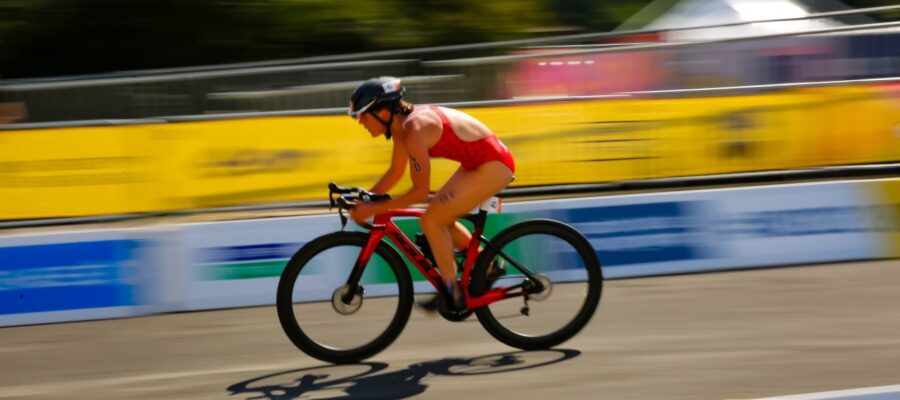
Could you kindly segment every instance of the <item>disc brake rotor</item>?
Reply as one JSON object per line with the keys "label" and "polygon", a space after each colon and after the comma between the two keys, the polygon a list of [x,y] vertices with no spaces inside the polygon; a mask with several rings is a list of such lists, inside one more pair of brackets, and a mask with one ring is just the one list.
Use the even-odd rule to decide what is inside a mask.
{"label": "disc brake rotor", "polygon": [[345,303],[342,298],[349,293],[350,289],[348,285],[343,285],[335,290],[333,294],[331,303],[334,310],[340,314],[345,315],[349,315],[358,311],[361,307],[363,300],[362,294],[363,290],[362,286],[359,286],[356,292],[350,300],[349,303]]}
{"label": "disc brake rotor", "polygon": [[537,280],[542,284],[544,288],[541,292],[533,293],[529,294],[528,296],[530,300],[539,301],[545,300],[551,295],[553,288],[552,282],[550,280],[546,275],[537,275]]}

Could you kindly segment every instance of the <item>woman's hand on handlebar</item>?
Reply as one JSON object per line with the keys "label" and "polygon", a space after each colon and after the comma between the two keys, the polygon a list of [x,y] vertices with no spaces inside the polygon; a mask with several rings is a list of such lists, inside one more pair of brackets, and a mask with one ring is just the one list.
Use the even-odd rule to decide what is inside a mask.
{"label": "woman's hand on handlebar", "polygon": [[352,219],[358,224],[362,223],[373,216],[377,213],[381,211],[379,205],[370,203],[362,202],[357,202],[353,208],[349,210],[349,214]]}
{"label": "woman's hand on handlebar", "polygon": [[341,187],[333,182],[329,184],[329,198],[331,207],[339,206],[339,212],[341,219],[343,228],[347,221],[342,210],[347,210],[351,218],[358,224],[365,226],[365,221],[375,215],[388,209],[382,204],[377,203],[389,201],[392,197],[388,194],[382,194],[370,192],[358,187]]}

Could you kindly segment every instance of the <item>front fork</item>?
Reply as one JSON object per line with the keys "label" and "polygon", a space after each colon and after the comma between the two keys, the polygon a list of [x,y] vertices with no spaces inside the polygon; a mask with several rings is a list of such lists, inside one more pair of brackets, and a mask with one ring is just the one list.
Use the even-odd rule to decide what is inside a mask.
{"label": "front fork", "polygon": [[372,230],[370,232],[368,240],[365,246],[358,256],[353,269],[345,284],[348,288],[347,292],[341,296],[341,301],[345,304],[349,305],[355,295],[362,291],[359,282],[372,255],[384,236],[384,230]]}

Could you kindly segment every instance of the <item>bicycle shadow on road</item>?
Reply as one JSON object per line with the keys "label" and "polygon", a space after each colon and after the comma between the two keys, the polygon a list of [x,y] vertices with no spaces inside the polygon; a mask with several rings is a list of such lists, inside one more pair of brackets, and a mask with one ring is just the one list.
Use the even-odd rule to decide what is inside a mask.
{"label": "bicycle shadow on road", "polygon": [[286,400],[312,396],[323,399],[360,399],[381,398],[404,399],[424,393],[428,386],[421,380],[430,375],[457,376],[461,377],[517,371],[550,365],[569,360],[580,355],[580,351],[568,349],[553,349],[536,351],[521,351],[491,354],[472,358],[447,358],[414,364],[398,371],[379,373],[389,367],[387,363],[372,362],[344,365],[330,365],[279,372],[254,378],[231,385],[227,389],[230,396],[247,395],[246,399]]}

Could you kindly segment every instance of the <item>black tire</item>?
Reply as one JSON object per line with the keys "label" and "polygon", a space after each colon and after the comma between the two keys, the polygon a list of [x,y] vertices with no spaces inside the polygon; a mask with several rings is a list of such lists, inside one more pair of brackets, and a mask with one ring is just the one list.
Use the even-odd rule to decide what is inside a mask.
{"label": "black tire", "polygon": [[[320,237],[306,244],[289,261],[282,274],[278,286],[276,303],[279,319],[284,332],[296,347],[312,357],[328,362],[341,364],[357,362],[372,356],[387,348],[401,333],[409,318],[413,302],[413,290],[411,277],[404,261],[387,243],[381,242],[376,248],[360,283],[366,291],[359,296],[360,304],[353,310],[339,310],[329,294],[327,301],[320,301],[323,296],[344,286],[357,256],[368,240],[368,234],[357,232],[337,232]],[[388,321],[382,328],[369,316],[363,317],[364,321],[353,319],[357,311],[371,311],[382,314],[381,320]],[[372,285],[377,292],[375,297],[369,297],[365,279],[370,272],[378,275],[385,282]],[[295,294],[307,296],[313,291],[317,292],[318,301],[295,301]],[[372,340],[365,338],[358,342],[356,337],[364,330],[373,330]],[[362,329],[337,326],[351,322],[359,322]],[[353,344],[337,345],[333,343],[344,339],[353,340]],[[396,303],[383,307],[373,303],[385,302]],[[320,335],[316,330],[324,330]],[[304,272],[312,274],[304,276]]]}
{"label": "black tire", "polygon": [[[531,220],[514,225],[497,234],[491,241],[494,246],[535,274],[541,274],[552,282],[552,291],[541,292],[548,296],[539,300],[530,300],[528,316],[523,312],[512,312],[511,308],[519,311],[524,302],[517,297],[499,301],[475,310],[478,320],[493,337],[510,346],[525,350],[547,349],[564,342],[576,335],[591,319],[600,301],[603,281],[602,272],[595,252],[586,238],[572,227],[553,220]],[[525,281],[524,275],[515,275],[516,271],[511,265],[506,268],[507,274],[495,282],[487,278],[489,265],[499,255],[486,248],[480,255],[473,269],[472,293],[477,296],[495,286],[510,286]],[[561,308],[558,303],[549,305],[545,317],[559,320],[544,324],[534,319],[534,306],[537,302],[552,299],[554,295],[565,302]],[[566,291],[575,285],[584,295],[583,299]],[[505,315],[497,315],[498,310],[505,310]],[[540,292],[532,298],[542,298]],[[555,263],[563,266],[554,269]]]}

